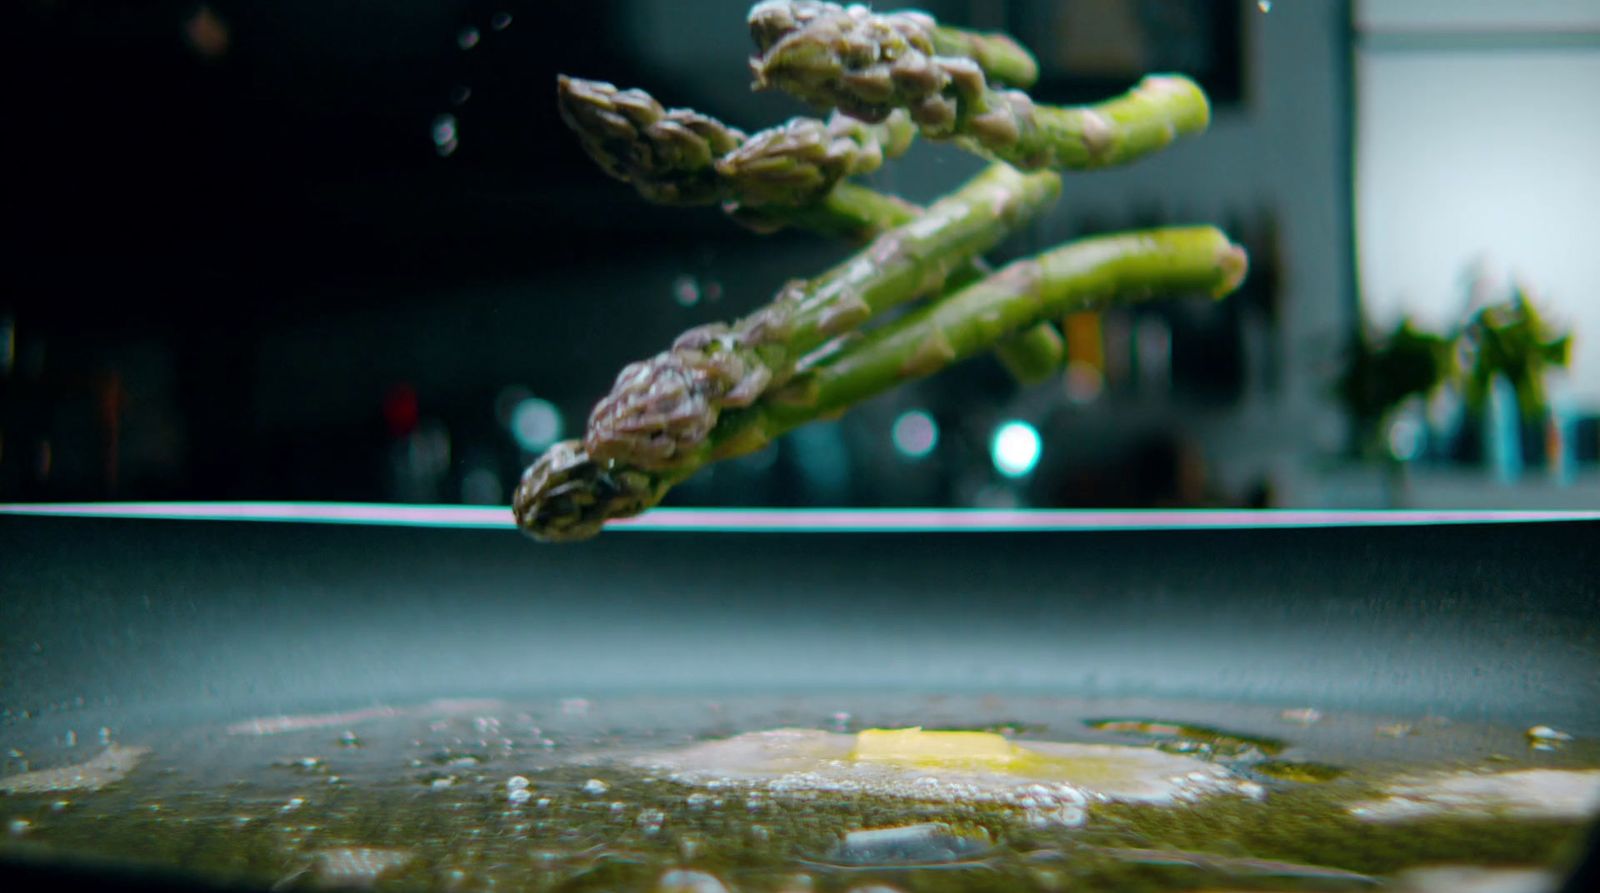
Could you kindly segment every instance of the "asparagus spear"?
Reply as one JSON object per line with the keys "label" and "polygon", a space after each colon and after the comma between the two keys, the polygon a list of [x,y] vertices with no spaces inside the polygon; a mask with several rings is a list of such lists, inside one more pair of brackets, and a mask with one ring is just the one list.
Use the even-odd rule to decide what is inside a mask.
{"label": "asparagus spear", "polygon": [[867,124],[839,114],[828,121],[798,119],[751,137],[707,115],[687,109],[667,109],[645,91],[562,75],[558,79],[558,102],[562,118],[576,134],[583,149],[606,173],[635,187],[642,197],[655,203],[688,206],[720,203],[733,217],[759,230],[770,231],[787,224],[860,241],[914,216],[915,208],[900,200],[844,181],[846,176],[869,172],[905,150],[916,132],[905,116],[891,117],[879,124]]}
{"label": "asparagus spear", "polygon": [[591,456],[657,471],[671,470],[705,441],[724,409],[748,406],[769,389],[786,382],[803,356],[890,308],[918,296],[941,292],[949,277],[1055,199],[1060,189],[1060,178],[1048,171],[1025,175],[1004,164],[994,164],[913,221],[882,234],[859,253],[814,280],[789,282],[770,305],[731,326],[716,324],[689,330],[667,351],[625,368],[591,415],[584,444]]}
{"label": "asparagus spear", "polygon": [[647,199],[658,203],[691,205],[708,204],[719,199],[722,191],[713,161],[746,141],[746,134],[713,118],[687,109],[668,110],[642,90],[620,90],[608,83],[570,78],[562,74],[558,79],[558,105],[563,120],[576,133],[585,152],[610,176],[631,184]]}
{"label": "asparagus spear", "polygon": [[[916,132],[904,114],[892,116],[879,126],[836,114],[826,122],[800,117],[750,137],[707,116],[690,110],[667,110],[641,89],[620,90],[611,84],[561,76],[557,84],[562,117],[577,134],[583,148],[607,173],[635,186],[646,199],[667,204],[704,204],[719,198],[730,215],[752,229],[766,233],[788,225],[862,242],[916,218],[923,210],[911,204],[845,181],[843,177],[876,169],[885,158],[903,153]],[[1051,323],[1044,323],[997,346],[999,359],[1021,384],[1035,383],[1058,369],[1065,349]]]}
{"label": "asparagus spear", "polygon": [[1066,312],[1107,303],[1198,290],[1220,297],[1238,287],[1248,267],[1245,252],[1212,227],[1191,227],[1151,230],[1086,239],[1010,265],[999,272],[846,345],[745,408],[723,414],[699,444],[679,455],[679,461],[667,470],[647,470],[623,461],[596,458],[575,440],[556,445],[526,471],[514,495],[514,513],[520,527],[539,540],[556,541],[585,539],[598,533],[607,520],[636,515],[658,502],[672,486],[708,463],[756,451],[780,435],[810,421],[842,413],[860,401],[988,349],[1000,338]]}
{"label": "asparagus spear", "polygon": [[[961,57],[973,61],[990,79],[1008,86],[1029,87],[1038,79],[1038,65],[1030,53],[1006,34],[975,32],[941,25],[929,14],[911,10],[873,16],[863,7],[842,8],[834,4],[812,0],[765,0],[752,8],[748,20],[753,38],[762,52],[797,30],[809,27],[842,29],[859,22],[860,28],[852,35],[885,49],[886,53],[897,55],[911,49],[928,56]],[[851,42],[851,52],[866,52],[862,43]]]}
{"label": "asparagus spear", "polygon": [[1209,107],[1203,92],[1190,79],[1177,75],[1149,76],[1124,96],[1091,106],[1063,107],[1036,104],[1023,92],[992,87],[983,63],[963,55],[948,55],[935,42],[915,25],[925,17],[873,14],[862,6],[842,7],[817,0],[768,0],[753,8],[748,22],[760,53],[750,61],[757,89],[775,87],[820,107],[835,108],[867,121],[881,121],[898,109],[906,109],[926,137],[957,140],[965,147],[1028,169],[1090,169],[1125,163],[1166,146],[1179,135],[1201,132],[1209,124]]}

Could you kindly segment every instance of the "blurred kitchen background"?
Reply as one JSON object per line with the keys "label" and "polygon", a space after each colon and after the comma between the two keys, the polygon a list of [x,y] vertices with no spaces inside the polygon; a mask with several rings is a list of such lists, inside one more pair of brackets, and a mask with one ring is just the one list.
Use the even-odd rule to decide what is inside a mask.
{"label": "blurred kitchen background", "polygon": [[[791,277],[819,273],[846,250],[800,232],[756,237],[715,211],[654,208],[592,166],[559,121],[553,97],[557,71],[640,87],[752,131],[805,111],[782,96],[749,92],[744,0],[619,0],[610,3],[449,0],[13,1],[0,12],[0,56],[6,63],[5,249],[0,290],[0,500],[262,499],[504,503],[523,466],[554,439],[575,435],[621,365],[664,348],[681,329],[749,312]],[[1038,53],[1045,73],[1036,98],[1087,101],[1123,90],[1147,70],[1191,73],[1214,97],[1212,130],[1126,169],[1070,176],[1056,211],[990,257],[1002,260],[1087,233],[1163,223],[1215,222],[1251,249],[1253,273],[1242,292],[1220,304],[1197,298],[1063,319],[1070,362],[1052,382],[1021,389],[990,359],[977,360],[789,436],[774,449],[704,472],[670,497],[675,505],[1600,508],[1600,4],[1589,0],[939,0],[922,6],[950,23],[1009,30]],[[980,163],[951,148],[921,143],[873,183],[925,202],[970,175]]]}

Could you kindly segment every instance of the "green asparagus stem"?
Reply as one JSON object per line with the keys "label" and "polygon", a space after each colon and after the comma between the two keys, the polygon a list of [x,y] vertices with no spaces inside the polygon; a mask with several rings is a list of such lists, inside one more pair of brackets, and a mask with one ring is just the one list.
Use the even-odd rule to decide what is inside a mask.
{"label": "green asparagus stem", "polygon": [[927,138],[957,140],[965,147],[1026,169],[1091,169],[1126,163],[1164,147],[1178,136],[1203,131],[1209,123],[1209,106],[1202,90],[1189,79],[1179,75],[1149,76],[1124,96],[1086,107],[1037,106],[1024,92],[994,89],[980,63],[968,57],[936,54],[932,41],[910,38],[902,15],[875,15],[858,6],[844,8],[815,0],[770,0],[754,8],[749,22],[760,53],[751,62],[757,90],[775,87],[822,108],[835,108],[867,121],[881,121],[898,109],[906,109]]}
{"label": "green asparagus stem", "polygon": [[595,458],[574,441],[558,444],[527,470],[513,498],[518,526],[539,540],[554,541],[583,539],[597,534],[607,520],[635,515],[657,502],[675,484],[709,463],[759,450],[780,435],[808,422],[840,413],[863,400],[988,349],[999,339],[1072,310],[1166,294],[1201,291],[1220,297],[1239,287],[1248,266],[1245,252],[1212,227],[1164,229],[1105,236],[1068,244],[1038,257],[1013,263],[998,273],[889,324],[844,347],[745,408],[726,413],[698,445],[682,454],[671,471],[649,471],[623,462]]}
{"label": "green asparagus stem", "polygon": [[655,471],[671,471],[699,448],[714,429],[723,410],[749,406],[765,392],[788,381],[803,356],[888,309],[916,297],[941,292],[949,277],[1055,199],[1061,182],[1052,172],[1023,174],[1006,165],[996,163],[912,221],[881,235],[858,254],[813,280],[789,282],[768,306],[731,326],[715,324],[687,331],[668,351],[626,367],[590,416],[584,447],[591,457]]}
{"label": "green asparagus stem", "polygon": [[[1202,226],[1158,229],[1096,237],[1073,242],[1036,257],[1012,263],[994,275],[874,331],[764,400],[753,412],[766,417],[756,425],[766,440],[817,417],[827,416],[911,379],[924,377],[985,350],[997,339],[1036,323],[1082,309],[1166,295],[1202,292],[1221,298],[1241,285],[1248,268],[1246,252],[1213,227]],[[729,434],[723,443],[748,442],[759,438]],[[743,453],[723,451],[714,453],[715,459]],[[729,428],[752,423],[731,418]]]}
{"label": "green asparagus stem", "polygon": [[[688,110],[666,110],[646,92],[637,89],[621,90],[610,84],[562,76],[558,80],[558,96],[563,117],[589,155],[611,176],[634,185],[645,198],[667,204],[704,204],[719,198],[732,217],[758,232],[771,232],[788,225],[862,243],[921,215],[919,207],[843,180],[848,176],[877,169],[884,159],[904,153],[916,131],[901,113],[873,126],[838,114],[826,122],[802,117],[750,137],[707,116]],[[1026,370],[1022,383],[1037,381],[1059,362],[1059,350],[1050,353],[1051,340],[1060,341],[1048,324],[1041,324],[1040,331],[1004,343],[996,349],[1007,369]]]}

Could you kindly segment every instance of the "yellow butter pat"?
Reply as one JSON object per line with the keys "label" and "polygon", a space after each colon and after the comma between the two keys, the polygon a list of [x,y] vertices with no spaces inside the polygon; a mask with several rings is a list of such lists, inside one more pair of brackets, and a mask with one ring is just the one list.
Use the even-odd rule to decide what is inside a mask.
{"label": "yellow butter pat", "polygon": [[1012,762],[1021,755],[1021,750],[999,734],[968,731],[925,731],[918,726],[900,729],[867,729],[858,734],[850,756],[852,760],[932,767],[947,766],[982,765],[998,768]]}

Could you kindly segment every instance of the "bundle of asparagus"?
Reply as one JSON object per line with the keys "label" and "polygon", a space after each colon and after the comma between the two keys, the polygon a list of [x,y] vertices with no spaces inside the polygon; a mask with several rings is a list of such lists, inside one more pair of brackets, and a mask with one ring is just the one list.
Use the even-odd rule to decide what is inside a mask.
{"label": "bundle of asparagus", "polygon": [[[1070,312],[1110,302],[1197,291],[1223,296],[1239,285],[1247,266],[1244,252],[1212,227],[1167,228],[1081,240],[989,273],[980,255],[1048,207],[1061,191],[1058,170],[1125,163],[1205,127],[1210,113],[1199,87],[1179,76],[1148,78],[1127,95],[1094,106],[1063,108],[1035,105],[1015,87],[1029,86],[1038,74],[1031,56],[1008,37],[949,28],[918,11],[881,15],[813,0],[766,0],[751,10],[750,25],[759,53],[752,61],[758,87],[776,86],[835,111],[828,120],[801,118],[751,136],[695,111],[665,108],[643,91],[565,77],[557,84],[562,116],[600,167],[658,204],[719,204],[735,219],[763,233],[790,226],[866,243],[856,254],[816,278],[788,282],[768,305],[732,324],[703,326],[682,334],[669,350],[625,368],[592,413],[583,439],[557,443],[526,471],[513,499],[518,525],[539,540],[575,540],[595,535],[608,520],[635,515],[656,504],[673,485],[710,463],[756,451],[795,426],[841,413],[868,397],[991,349],[1021,381],[1039,380],[1058,368],[1063,348],[1051,322]],[[948,138],[998,160],[957,191],[925,209],[848,181],[905,151],[917,130],[932,139]],[[925,305],[886,324],[866,327],[890,308],[923,297]]]}

